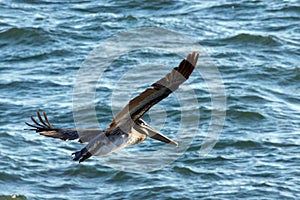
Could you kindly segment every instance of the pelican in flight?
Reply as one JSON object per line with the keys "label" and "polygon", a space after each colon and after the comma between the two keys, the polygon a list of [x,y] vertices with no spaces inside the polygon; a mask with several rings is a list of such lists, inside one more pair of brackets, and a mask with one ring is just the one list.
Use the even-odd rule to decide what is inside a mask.
{"label": "pelican in flight", "polygon": [[199,56],[198,52],[193,51],[176,67],[169,73],[167,75],[156,82],[139,95],[131,100],[129,102],[115,117],[106,130],[93,130],[89,129],[83,130],[56,128],[50,123],[45,112],[41,116],[41,112],[37,111],[37,120],[30,115],[33,124],[25,122],[30,128],[26,130],[33,130],[42,135],[63,140],[73,140],[77,139],[81,143],[88,143],[83,149],[72,154],[74,157],[72,160],[82,162],[92,156],[98,156],[105,155],[128,146],[143,142],[148,135],[151,138],[165,143],[169,143],[178,146],[178,143],[160,133],[146,123],[141,118],[150,108],[165,98],[179,87],[179,85],[188,79],[195,67]]}

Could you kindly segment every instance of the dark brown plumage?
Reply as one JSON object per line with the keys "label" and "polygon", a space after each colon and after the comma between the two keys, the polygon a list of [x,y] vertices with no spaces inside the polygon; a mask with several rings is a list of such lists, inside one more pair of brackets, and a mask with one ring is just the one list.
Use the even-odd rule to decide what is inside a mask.
{"label": "dark brown plumage", "polygon": [[179,85],[188,79],[195,67],[199,56],[197,52],[193,52],[188,55],[187,59],[185,59],[167,75],[151,85],[151,88],[148,88],[139,95],[131,100],[117,115],[106,130],[85,130],[63,129],[54,128],[49,121],[45,112],[43,113],[44,119],[42,117],[39,111],[37,111],[38,123],[31,115],[32,124],[25,122],[28,126],[33,127],[28,130],[33,130],[45,136],[49,137],[58,138],[64,140],[71,140],[78,139],[79,142],[88,142],[88,144],[81,150],[74,153],[74,161],[82,162],[93,155],[105,155],[128,146],[139,143],[145,140],[147,136],[160,141],[178,146],[178,143],[170,139],[157,131],[146,123],[141,118],[150,108],[165,98],[179,87]]}

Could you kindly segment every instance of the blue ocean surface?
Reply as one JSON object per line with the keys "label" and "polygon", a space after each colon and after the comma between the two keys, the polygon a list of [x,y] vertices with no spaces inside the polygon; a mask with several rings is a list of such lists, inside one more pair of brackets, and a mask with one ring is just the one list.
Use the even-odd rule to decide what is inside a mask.
{"label": "blue ocean surface", "polygon": [[[181,0],[153,1],[109,1],[71,0],[67,1],[49,0],[0,0],[0,199],[186,199],[300,199],[300,7],[299,0],[278,0],[270,1],[248,0],[234,1],[230,0],[210,1]],[[118,34],[146,27],[153,27],[173,31],[193,40],[205,50],[220,73],[226,91],[226,115],[221,134],[214,148],[208,155],[199,156],[200,150],[211,122],[211,118],[214,108],[211,102],[211,95],[203,77],[193,74],[188,83],[193,89],[199,106],[195,108],[177,101],[173,94],[154,107],[149,114],[145,116],[145,120],[169,137],[175,140],[179,138],[175,134],[180,127],[181,114],[180,109],[187,109],[188,116],[186,134],[193,130],[198,130],[184,152],[176,160],[158,170],[142,173],[136,173],[108,166],[104,163],[105,157],[93,157],[82,163],[73,162],[71,154],[85,146],[74,141],[62,141],[44,137],[32,131],[25,130],[25,121],[30,121],[29,115],[34,115],[37,109],[47,112],[50,121],[58,128],[75,128],[73,98],[78,72],[89,54],[100,44]],[[170,53],[154,49],[137,49],[121,56],[108,67],[104,76],[96,87],[94,107],[100,128],[105,129],[113,118],[113,113],[127,103],[127,98],[118,98],[115,105],[112,100],[116,85],[120,81],[123,74],[127,74],[132,82],[132,87],[138,88],[125,94],[133,97],[178,65],[182,58]],[[143,153],[155,152],[166,144],[149,139],[144,142],[120,151],[114,162],[119,163],[122,153],[129,152],[138,158]],[[91,109],[79,107],[83,122],[88,128],[95,125],[87,123],[92,117]],[[146,63],[148,67],[146,71],[127,72]],[[199,124],[194,128],[195,120],[194,115],[196,111],[200,113]],[[166,66],[151,71],[150,63],[156,66]],[[138,79],[130,78],[130,74],[138,75]],[[192,97],[186,96],[184,101],[189,102]],[[114,153],[109,157],[114,158]]]}

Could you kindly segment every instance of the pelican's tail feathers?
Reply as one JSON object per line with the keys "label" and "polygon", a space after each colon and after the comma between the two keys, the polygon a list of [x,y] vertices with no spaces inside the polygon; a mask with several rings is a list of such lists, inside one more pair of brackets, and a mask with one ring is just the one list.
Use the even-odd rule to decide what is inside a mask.
{"label": "pelican's tail feathers", "polygon": [[84,148],[81,150],[73,153],[72,155],[74,155],[73,161],[79,161],[79,163],[83,162],[84,161],[93,155],[86,149],[88,148]]}

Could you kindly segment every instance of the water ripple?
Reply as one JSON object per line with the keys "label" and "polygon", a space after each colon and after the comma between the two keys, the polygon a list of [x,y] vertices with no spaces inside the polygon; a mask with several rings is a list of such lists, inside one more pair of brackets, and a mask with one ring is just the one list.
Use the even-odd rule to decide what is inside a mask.
{"label": "water ripple", "polygon": [[[262,199],[299,199],[299,133],[300,89],[299,46],[300,42],[299,15],[299,1],[277,1],[271,2],[243,0],[239,2],[221,1],[151,1],[93,1],[14,0],[0,2],[0,128],[0,199],[174,199]],[[167,28],[181,33],[201,44],[208,52],[218,68],[225,84],[227,101],[226,120],[219,140],[212,152],[205,157],[199,157],[199,150],[207,133],[213,109],[210,95],[203,77],[193,76],[188,83],[194,88],[199,107],[186,105],[180,109],[178,103],[172,95],[160,104],[158,108],[152,110],[153,120],[147,115],[145,119],[154,126],[164,124],[161,132],[173,138],[180,125],[182,111],[189,113],[188,118],[191,128],[178,138],[188,138],[190,130],[198,129],[198,133],[184,154],[169,166],[155,172],[138,174],[120,171],[104,166],[104,158],[96,158],[81,164],[72,162],[71,153],[85,146],[71,141],[66,142],[44,138],[36,133],[23,130],[30,115],[39,109],[47,112],[50,119],[56,127],[75,128],[72,113],[73,86],[80,65],[90,51],[102,41],[120,32],[146,26]],[[164,72],[160,69],[150,74],[152,67],[138,71],[133,67],[146,63],[152,66],[164,64],[169,67],[175,66],[178,58],[171,53],[146,49],[142,49],[120,56],[105,72],[106,76],[99,80],[95,96],[95,107],[100,126],[104,129],[113,117],[112,110],[116,113],[129,99],[122,98],[111,107],[112,101],[111,97],[116,88],[116,83],[129,71],[140,75],[131,86],[137,85],[135,90],[124,89],[121,94],[132,96],[137,94]],[[144,152],[153,152],[162,147],[161,143],[148,139],[144,143],[126,149],[139,156]],[[93,126],[89,123],[93,108],[84,101],[76,108],[80,116],[83,127]],[[194,127],[195,115],[200,110],[199,127]],[[118,163],[124,158],[115,157],[112,161]],[[192,98],[186,95],[183,100],[188,103]],[[123,82],[132,84],[132,78]],[[162,122],[161,118],[166,113],[166,120]],[[135,161],[130,159],[129,163],[135,166]],[[167,159],[163,156],[156,159]]]}

